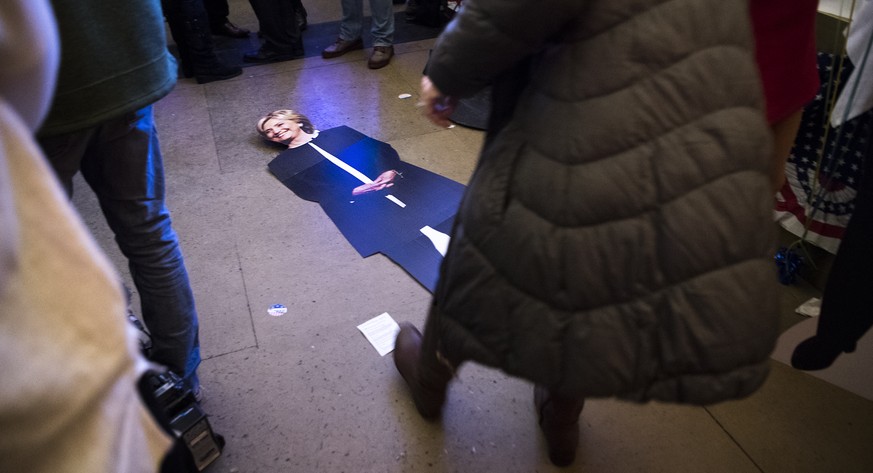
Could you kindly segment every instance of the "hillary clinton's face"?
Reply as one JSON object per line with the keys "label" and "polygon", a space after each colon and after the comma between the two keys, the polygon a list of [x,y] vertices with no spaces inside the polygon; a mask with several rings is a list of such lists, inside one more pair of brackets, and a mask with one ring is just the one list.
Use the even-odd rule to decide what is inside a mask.
{"label": "hillary clinton's face", "polygon": [[281,118],[270,118],[264,122],[263,126],[264,134],[268,140],[285,144],[289,143],[301,133],[301,125],[292,120]]}

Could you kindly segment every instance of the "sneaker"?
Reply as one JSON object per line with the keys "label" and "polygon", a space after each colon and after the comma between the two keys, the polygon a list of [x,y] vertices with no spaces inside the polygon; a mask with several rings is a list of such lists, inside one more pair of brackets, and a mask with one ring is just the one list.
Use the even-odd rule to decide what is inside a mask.
{"label": "sneaker", "polygon": [[363,43],[361,37],[354,40],[346,40],[339,38],[334,43],[322,50],[322,58],[328,59],[338,57],[350,51],[363,48]]}
{"label": "sneaker", "polygon": [[146,357],[150,356],[151,351],[153,344],[151,336],[141,321],[128,309],[127,317],[130,324],[136,328],[137,332],[137,336],[140,346],[140,350],[143,356]]}
{"label": "sneaker", "polygon": [[371,69],[378,69],[387,66],[394,54],[393,46],[374,46],[372,53],[368,61],[368,67]]}

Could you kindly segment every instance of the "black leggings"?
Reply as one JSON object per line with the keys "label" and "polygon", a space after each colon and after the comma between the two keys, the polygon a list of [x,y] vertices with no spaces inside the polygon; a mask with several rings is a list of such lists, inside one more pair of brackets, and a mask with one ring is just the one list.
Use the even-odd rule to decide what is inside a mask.
{"label": "black leggings", "polygon": [[866,158],[857,195],[855,201],[855,208],[846,229],[829,274],[822,297],[822,306],[816,335],[826,341],[844,346],[856,342],[873,326],[873,155],[873,136],[869,136],[865,154]]}

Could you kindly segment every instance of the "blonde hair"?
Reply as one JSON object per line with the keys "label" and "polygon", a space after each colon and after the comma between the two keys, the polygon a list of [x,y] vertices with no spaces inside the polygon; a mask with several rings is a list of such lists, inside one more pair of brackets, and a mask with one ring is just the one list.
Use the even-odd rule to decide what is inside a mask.
{"label": "blonde hair", "polygon": [[269,140],[264,126],[267,121],[271,119],[280,119],[292,121],[300,124],[300,127],[305,133],[310,134],[314,133],[315,128],[309,119],[304,115],[289,109],[284,109],[272,112],[260,119],[257,123],[256,128],[258,133],[265,138]]}

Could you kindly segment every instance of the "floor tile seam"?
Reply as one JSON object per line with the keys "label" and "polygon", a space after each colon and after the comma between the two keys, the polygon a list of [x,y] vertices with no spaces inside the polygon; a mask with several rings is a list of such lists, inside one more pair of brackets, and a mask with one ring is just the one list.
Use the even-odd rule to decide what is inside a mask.
{"label": "floor tile seam", "polygon": [[734,437],[724,424],[722,424],[709,407],[703,407],[704,411],[709,415],[716,424],[733,443],[746,457],[755,467],[760,473],[765,473],[763,469],[747,450],[743,446],[736,437]]}
{"label": "floor tile seam", "polygon": [[[228,81],[216,82],[201,85],[207,86],[214,85],[216,86],[228,83],[286,73],[332,66],[342,64],[348,64],[357,62],[364,63],[368,62],[368,55],[364,54],[360,59],[340,58],[332,58],[328,60],[317,61],[318,56],[314,56],[298,59],[302,61],[300,68],[270,72],[264,74],[250,75],[245,74],[247,70],[262,70],[267,67],[286,64],[282,62],[244,67],[242,76],[226,80]],[[411,49],[400,52],[395,48],[395,58],[406,55],[420,53],[426,49]],[[365,51],[373,48],[365,48],[361,51]],[[191,84],[191,86],[198,86],[201,84]],[[305,64],[308,62],[312,64]]]}
{"label": "floor tile seam", "polygon": [[[259,349],[259,342],[257,330],[252,309],[252,306],[246,281],[245,274],[242,264],[242,258],[239,249],[238,242],[235,238],[234,243],[234,251],[237,262],[237,268],[239,272],[241,282],[245,301],[246,308],[248,312],[251,330],[254,340],[254,348]],[[229,217],[233,220],[233,214]]]}
{"label": "floor tile seam", "polygon": [[[417,139],[443,132],[448,131],[448,129],[438,128],[436,129],[413,134],[408,134],[386,141],[386,143],[393,145],[398,143],[404,141],[412,139]],[[422,113],[422,120],[427,120]]]}
{"label": "floor tile seam", "polygon": [[[283,65],[279,63],[251,66],[245,68],[241,77],[227,80],[227,82],[266,77],[293,72],[316,69],[342,64],[346,64],[356,62],[366,62],[367,56],[360,59],[352,59],[346,58],[339,60],[305,61],[312,58],[303,58],[303,63],[298,68],[279,70],[263,73],[265,74],[245,75],[246,70],[265,70],[271,66]],[[305,64],[309,62],[313,64]],[[312,57],[317,59],[317,56]]]}
{"label": "floor tile seam", "polygon": [[220,353],[218,353],[202,358],[201,362],[202,361],[208,361],[224,357],[230,355],[253,349],[257,350],[261,349],[255,345],[250,345],[246,346],[232,350]]}
{"label": "floor tile seam", "polygon": [[216,135],[215,123],[213,119],[213,108],[211,105],[209,89],[208,87],[203,89],[203,100],[206,106],[206,111],[208,115],[208,119],[211,139],[213,147],[213,152],[217,166],[218,175],[223,175],[222,162],[219,155],[219,148],[216,139],[217,133]]}

